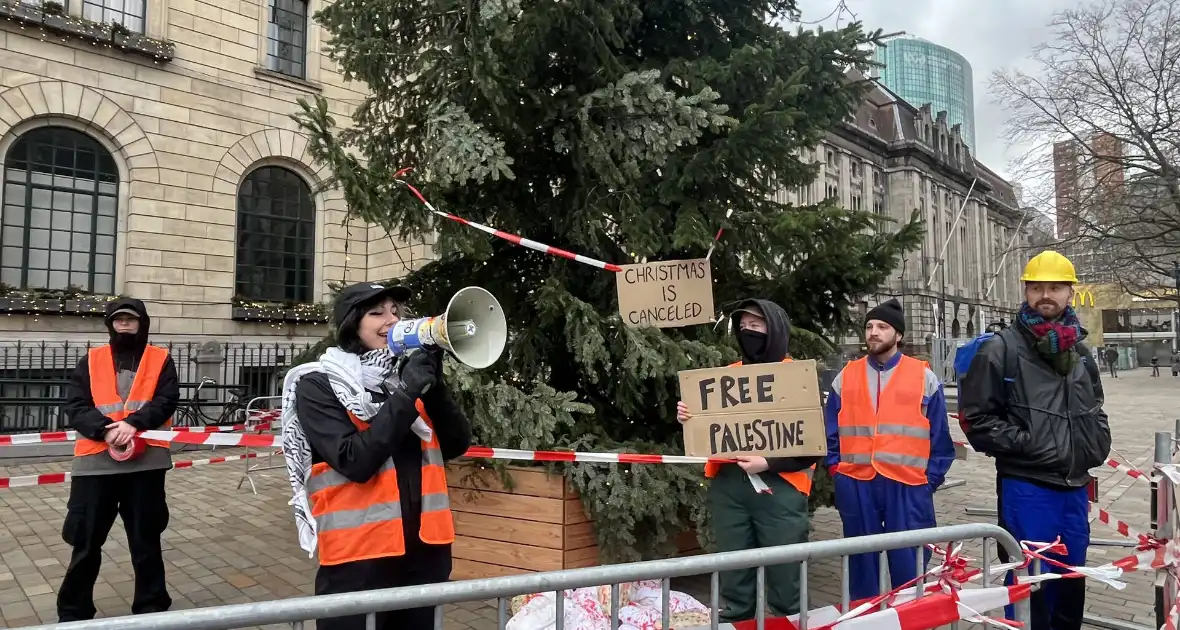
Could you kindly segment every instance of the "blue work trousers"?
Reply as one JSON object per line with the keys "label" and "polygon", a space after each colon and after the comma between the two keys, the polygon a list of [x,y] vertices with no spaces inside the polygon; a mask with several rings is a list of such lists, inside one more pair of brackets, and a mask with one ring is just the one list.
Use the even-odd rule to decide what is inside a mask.
{"label": "blue work trousers", "polygon": [[[848,537],[897,532],[934,527],[936,523],[933,499],[933,489],[930,485],[910,486],[879,475],[868,481],[860,481],[842,474],[835,474],[834,479],[836,507],[842,520],[844,537]],[[879,553],[869,553],[850,556],[849,573],[850,598],[855,600],[879,595],[880,576]],[[918,573],[916,548],[889,550],[888,559],[891,588],[896,588],[917,577]],[[930,550],[924,550],[925,563],[930,561]]]}
{"label": "blue work trousers", "polygon": [[[1090,536],[1088,509],[1089,500],[1086,488],[1057,489],[1010,477],[1003,477],[999,480],[998,503],[999,524],[1006,529],[1019,541],[1050,543],[1059,537],[1066,548],[1066,554],[1043,554],[1070,566],[1085,565]],[[1034,592],[1030,600],[1031,630],[1079,630],[1082,626],[1085,601],[1085,580],[1072,578],[1043,582],[1039,591]],[[1065,570],[1042,563],[1041,571],[1064,574]],[[1010,605],[1005,611],[1010,619],[1014,613]],[[1012,582],[1013,575],[1009,573],[1008,584]]]}

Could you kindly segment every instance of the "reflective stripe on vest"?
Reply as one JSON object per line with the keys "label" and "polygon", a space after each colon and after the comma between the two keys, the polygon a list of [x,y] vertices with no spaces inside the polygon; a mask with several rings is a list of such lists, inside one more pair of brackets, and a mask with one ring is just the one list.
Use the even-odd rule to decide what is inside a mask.
{"label": "reflective stripe on vest", "polygon": [[[319,561],[321,565],[328,566],[368,559],[405,555],[405,544],[402,509],[395,465],[391,458],[386,460],[376,474],[364,483],[352,482],[322,461],[313,465],[306,489],[313,517],[316,521]],[[448,544],[454,542],[455,536],[446,479],[445,464],[433,425],[422,402],[418,399],[416,406],[420,416],[432,430],[430,442],[422,442],[422,483],[420,539],[429,544]],[[350,418],[359,431],[367,431],[370,425],[350,413]]]}
{"label": "reflective stripe on vest", "polygon": [[[123,420],[152,401],[168,353],[166,349],[150,345],[146,346],[136,370],[136,374],[125,402],[118,393],[118,377],[112,350],[108,344],[89,350],[88,362],[91,396],[96,409],[113,422]],[[77,457],[87,456],[105,452],[108,448],[106,441],[89,439],[78,436],[73,453]],[[148,445],[168,448],[168,442],[157,440],[144,440]],[[173,424],[170,418],[159,429],[166,429]]]}
{"label": "reflective stripe on vest", "polygon": [[867,357],[850,363],[843,372],[840,412],[838,418],[840,461],[837,472],[859,480],[870,480],[878,474],[907,485],[919,486],[928,484],[926,473],[930,452],[930,420],[922,413],[927,363],[904,355],[900,359],[883,390],[878,393],[878,406],[874,409],[869,389]]}
{"label": "reflective stripe on vest", "polygon": [[[811,492],[816,465],[813,465],[807,469],[802,471],[787,473],[776,473],[782,478],[790,484],[797,490],[805,496],[809,496]],[[722,464],[711,462],[705,463],[705,474],[706,478],[714,478],[720,470]],[[742,361],[731,363],[728,367],[734,367],[743,365]],[[792,358],[786,358],[781,362],[791,362]]]}

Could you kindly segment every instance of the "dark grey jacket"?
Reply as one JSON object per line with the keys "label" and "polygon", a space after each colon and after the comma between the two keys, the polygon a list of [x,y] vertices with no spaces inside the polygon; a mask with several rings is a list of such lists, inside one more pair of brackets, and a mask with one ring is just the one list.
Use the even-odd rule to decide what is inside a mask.
{"label": "dark grey jacket", "polygon": [[1035,350],[1031,333],[1018,324],[1000,332],[980,347],[959,387],[959,404],[962,415],[961,425],[973,449],[995,458],[999,476],[1017,477],[1052,487],[1075,488],[1087,486],[1090,479],[1089,470],[1103,464],[1109,454],[1111,437],[1107,416],[1102,408],[1104,397],[1098,367],[1090,351],[1080,342],[1074,347],[1080,359],[1068,376],[1059,375]]}

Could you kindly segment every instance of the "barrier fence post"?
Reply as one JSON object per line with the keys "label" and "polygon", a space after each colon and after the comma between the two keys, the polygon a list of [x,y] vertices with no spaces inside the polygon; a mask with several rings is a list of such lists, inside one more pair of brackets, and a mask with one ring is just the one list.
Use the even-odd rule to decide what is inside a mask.
{"label": "barrier fence post", "polygon": [[[1173,487],[1169,477],[1155,470],[1153,465],[1153,473],[1151,477],[1151,525],[1155,536],[1162,540],[1174,540],[1176,525]],[[1174,604],[1176,589],[1175,581],[1169,572],[1161,569],[1157,571],[1155,582],[1155,601],[1156,627],[1163,627]],[[1156,432],[1155,437],[1154,462],[1158,465],[1167,465],[1173,462],[1173,435],[1167,432]]]}

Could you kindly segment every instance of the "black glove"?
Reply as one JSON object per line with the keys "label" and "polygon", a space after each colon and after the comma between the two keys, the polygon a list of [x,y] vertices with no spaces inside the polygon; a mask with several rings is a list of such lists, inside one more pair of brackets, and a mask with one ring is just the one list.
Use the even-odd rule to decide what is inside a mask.
{"label": "black glove", "polygon": [[401,381],[403,390],[410,398],[415,399],[419,398],[427,392],[438,381],[441,370],[439,361],[431,353],[424,351],[418,351],[413,353],[405,360],[401,362],[399,369],[399,377]]}

